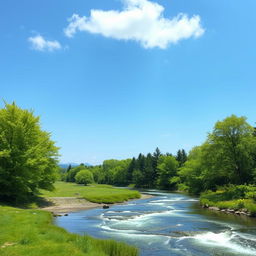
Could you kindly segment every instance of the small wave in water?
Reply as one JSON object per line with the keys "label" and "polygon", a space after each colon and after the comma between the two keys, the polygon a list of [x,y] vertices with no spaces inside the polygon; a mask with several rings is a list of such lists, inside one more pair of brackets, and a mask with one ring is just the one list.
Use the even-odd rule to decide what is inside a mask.
{"label": "small wave in water", "polygon": [[100,238],[109,238],[126,242],[139,248],[142,256],[210,256],[214,255],[231,256],[256,255],[256,220],[251,225],[248,220],[236,218],[229,216],[218,213],[210,215],[203,212],[197,203],[198,199],[175,193],[173,194],[155,190],[148,193],[156,195],[154,198],[137,200],[126,204],[110,206],[110,209],[94,209],[71,214],[55,219],[58,225],[67,229],[72,232],[83,234],[85,233]]}

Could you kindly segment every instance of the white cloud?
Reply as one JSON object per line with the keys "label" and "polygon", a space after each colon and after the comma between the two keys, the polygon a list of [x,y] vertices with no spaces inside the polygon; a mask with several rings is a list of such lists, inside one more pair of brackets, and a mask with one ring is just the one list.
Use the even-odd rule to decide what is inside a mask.
{"label": "white cloud", "polygon": [[31,44],[33,49],[35,50],[42,51],[53,51],[58,50],[62,48],[61,44],[58,41],[54,40],[55,41],[46,40],[43,36],[39,35],[36,36],[27,38],[29,39],[28,40]]}
{"label": "white cloud", "polygon": [[167,48],[169,44],[176,43],[181,40],[192,37],[197,38],[203,35],[204,31],[205,31],[201,24],[200,16],[194,15],[190,18],[185,14],[181,13],[170,19],[163,17],[164,7],[154,2],[147,0],[123,0],[124,6],[123,11],[112,10],[108,11],[98,10],[91,10],[90,17],[80,16],[77,14],[73,14],[69,20],[69,24],[64,31],[67,37],[73,37],[77,31],[84,31],[96,34],[100,34],[106,37],[122,40],[133,40],[138,42],[145,48],[151,48],[158,47],[163,49]]}

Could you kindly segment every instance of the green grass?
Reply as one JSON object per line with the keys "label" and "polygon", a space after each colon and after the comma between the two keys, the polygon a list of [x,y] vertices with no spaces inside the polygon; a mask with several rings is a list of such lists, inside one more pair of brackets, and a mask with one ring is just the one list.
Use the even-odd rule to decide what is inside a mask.
{"label": "green grass", "polygon": [[103,185],[95,184],[87,186],[80,185],[72,183],[62,182],[55,182],[55,190],[52,192],[42,190],[41,192],[43,197],[73,197],[84,198],[89,201],[97,203],[118,203],[126,201],[130,199],[135,199],[140,198],[141,194],[137,191],[126,189],[121,189],[113,187],[109,185]]}
{"label": "green grass", "polygon": [[231,196],[229,191],[221,190],[219,190],[215,192],[209,191],[201,194],[200,201],[201,205],[205,205],[217,207],[221,209],[232,209],[237,211],[238,210],[242,210],[250,212],[251,216],[256,216],[256,203],[254,199],[248,198],[244,196],[237,197]]}
{"label": "green grass", "polygon": [[54,256],[132,256],[138,256],[138,250],[135,248],[122,243],[111,240],[100,240],[92,238],[88,236],[81,236],[69,233],[63,229],[52,225],[52,218],[50,213],[38,210],[24,210],[12,207],[0,206],[0,256],[45,256],[49,255]]}

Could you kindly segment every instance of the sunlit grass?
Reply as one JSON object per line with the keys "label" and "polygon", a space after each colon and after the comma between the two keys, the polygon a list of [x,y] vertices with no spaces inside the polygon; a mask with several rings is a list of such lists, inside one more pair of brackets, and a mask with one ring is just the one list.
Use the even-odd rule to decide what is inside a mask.
{"label": "sunlit grass", "polygon": [[54,256],[132,256],[138,256],[138,250],[135,248],[122,243],[111,240],[100,240],[92,238],[88,236],[81,236],[69,233],[63,229],[52,225],[52,218],[50,213],[44,211],[34,210],[22,210],[17,208],[0,206],[0,256],[45,256],[49,255]]}
{"label": "sunlit grass", "polygon": [[140,193],[137,191],[126,189],[116,188],[109,185],[103,185],[95,184],[87,186],[64,182],[55,182],[55,190],[52,192],[42,190],[42,197],[73,197],[84,198],[89,201],[97,203],[114,203],[123,202],[132,199],[140,198]]}
{"label": "sunlit grass", "polygon": [[256,216],[256,204],[255,200],[248,198],[240,198],[234,199],[230,197],[230,194],[225,191],[221,190],[214,192],[210,191],[203,193],[200,198],[200,203],[203,205],[213,206],[222,209],[223,209],[244,210],[250,212],[252,216]]}

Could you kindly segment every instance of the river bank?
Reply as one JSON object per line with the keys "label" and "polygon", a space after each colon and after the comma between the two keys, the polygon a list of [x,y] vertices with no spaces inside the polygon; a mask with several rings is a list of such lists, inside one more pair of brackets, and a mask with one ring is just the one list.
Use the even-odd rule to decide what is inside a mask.
{"label": "river bank", "polygon": [[56,256],[68,256],[71,254],[73,256],[138,256],[139,254],[138,249],[129,245],[111,240],[104,240],[98,239],[82,234],[83,235],[72,234],[53,224],[54,221],[52,216],[49,212],[35,209],[23,209],[6,206],[0,206],[0,256],[7,256],[13,255],[24,256],[43,256],[47,255]]}
{"label": "river bank", "polygon": [[[100,208],[104,206],[104,205],[108,205],[110,207],[116,204],[123,204],[136,199],[132,199],[124,202],[110,204],[98,203],[91,202],[85,199],[74,197],[53,197],[49,198],[45,198],[49,201],[49,203],[53,205],[46,207],[39,208],[43,210],[50,212],[55,215],[63,215],[67,214],[71,212],[75,212],[83,210],[87,210],[96,208]],[[141,198],[139,199],[146,199],[151,198],[154,196],[147,194],[141,194]]]}
{"label": "river bank", "polygon": [[91,236],[102,239],[113,239],[117,241],[125,242],[140,249],[140,256],[164,256],[168,255],[175,256],[187,255],[196,256],[212,256],[214,251],[214,255],[236,256],[245,255],[252,256],[256,255],[256,224],[255,219],[229,214],[223,214],[220,212],[209,211],[200,207],[198,198],[184,194],[167,192],[154,190],[149,190],[148,193],[152,194],[156,197],[143,200],[141,199],[130,201],[124,204],[118,204],[112,205],[110,209],[95,208],[90,210],[74,212],[64,217],[55,218],[55,224],[73,233],[82,234],[86,233]]}

